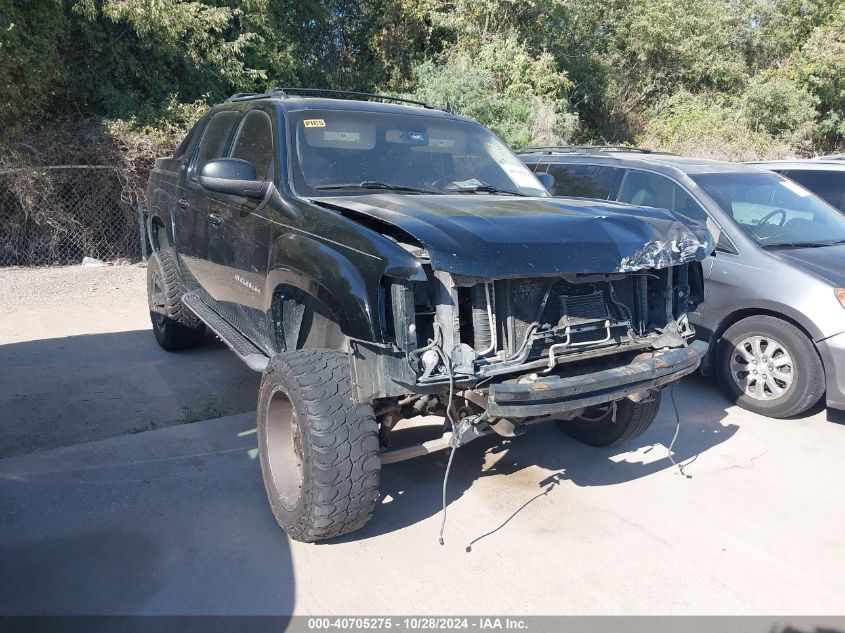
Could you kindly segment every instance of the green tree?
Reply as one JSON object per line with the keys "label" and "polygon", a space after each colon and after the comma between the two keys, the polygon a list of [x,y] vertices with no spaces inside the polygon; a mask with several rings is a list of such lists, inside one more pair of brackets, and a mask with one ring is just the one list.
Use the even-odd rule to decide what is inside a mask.
{"label": "green tree", "polygon": [[182,101],[192,101],[205,95],[216,100],[235,90],[248,89],[267,76],[265,69],[248,67],[244,61],[252,48],[259,44],[260,38],[254,31],[237,29],[238,21],[245,16],[242,10],[191,0],[176,2],[172,0],[109,0],[101,4],[88,0],[82,0],[72,5],[75,46],[70,52],[71,71],[79,77],[69,86],[68,95],[76,108],[110,115],[125,116],[137,111],[144,102],[163,103],[175,94]]}
{"label": "green tree", "polygon": [[823,24],[814,29],[808,39],[790,58],[791,71],[806,90],[818,99],[819,116],[816,132],[816,145],[820,151],[833,151],[845,143],[845,3],[840,2],[835,14]]}
{"label": "green tree", "polygon": [[491,127],[508,143],[514,146],[524,146],[533,142],[560,143],[571,141],[577,129],[577,117],[569,111],[567,96],[573,85],[565,74],[558,71],[549,55],[532,56],[512,37],[492,37],[479,48],[474,59],[465,53],[456,53],[444,63],[424,62],[415,68],[416,95],[432,103],[451,105],[457,112],[473,118]]}
{"label": "green tree", "polygon": [[61,0],[33,0],[23,3],[12,0],[0,0],[0,125],[9,135],[10,129],[43,119],[66,88],[66,82],[70,79],[66,73],[66,64],[63,53],[67,46],[69,25]]}
{"label": "green tree", "polygon": [[788,78],[782,73],[767,70],[753,79],[743,97],[747,118],[752,129],[764,131],[773,136],[782,138],[792,144],[799,144],[811,134],[816,115],[816,99],[795,81]]}
{"label": "green tree", "polygon": [[590,140],[626,142],[642,139],[695,151],[735,155],[740,143],[747,142],[754,152],[830,152],[845,144],[845,0],[428,0],[0,0],[0,124],[7,138],[27,135],[27,130],[49,121],[105,117],[105,127],[129,148],[148,137],[156,148],[179,136],[202,108],[240,90],[257,90],[278,84],[418,94],[433,102],[445,103],[493,127],[512,144]]}

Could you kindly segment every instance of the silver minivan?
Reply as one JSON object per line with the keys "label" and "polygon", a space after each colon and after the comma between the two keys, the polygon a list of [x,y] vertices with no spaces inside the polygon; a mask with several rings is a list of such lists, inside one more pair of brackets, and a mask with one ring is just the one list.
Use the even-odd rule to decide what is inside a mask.
{"label": "silver minivan", "polygon": [[704,300],[690,317],[699,337],[712,345],[702,372],[715,374],[727,394],[744,408],[776,418],[795,416],[814,406],[824,395],[828,407],[845,409],[845,216],[803,187],[779,174],[753,166],[619,148],[568,147],[564,148],[528,148],[518,154],[537,174],[548,173],[553,179],[543,176],[553,195],[589,197],[668,209],[708,225],[717,244],[714,254],[703,262],[699,279],[691,279],[692,293],[701,292]]}

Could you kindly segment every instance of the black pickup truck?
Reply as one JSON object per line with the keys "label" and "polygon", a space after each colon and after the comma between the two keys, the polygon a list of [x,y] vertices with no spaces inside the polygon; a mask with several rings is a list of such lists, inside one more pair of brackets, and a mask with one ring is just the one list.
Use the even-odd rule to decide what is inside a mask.
{"label": "black pickup truck", "polygon": [[[529,423],[553,420],[570,436],[597,447],[623,442],[643,433],[657,414],[661,389],[697,369],[706,347],[695,341],[685,313],[703,297],[700,262],[713,248],[706,229],[669,212],[582,199],[556,199],[492,132],[473,121],[426,105],[386,97],[277,89],[263,94],[237,94],[202,117],[172,157],[157,160],[148,185],[148,233],[154,252],[148,267],[148,293],[154,333],[161,346],[171,351],[200,344],[208,327],[253,369],[264,373],[256,405],[260,461],[273,514],[292,539],[314,542],[362,528],[375,509],[381,464],[460,446],[483,434],[520,435]],[[390,433],[399,420],[425,415],[443,416],[442,435],[417,445],[393,447]]]}

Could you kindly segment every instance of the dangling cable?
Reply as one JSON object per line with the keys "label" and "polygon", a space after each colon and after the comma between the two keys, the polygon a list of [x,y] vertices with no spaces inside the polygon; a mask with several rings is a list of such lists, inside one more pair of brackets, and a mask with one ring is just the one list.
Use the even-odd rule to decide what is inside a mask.
{"label": "dangling cable", "polygon": [[675,387],[677,383],[673,383],[670,389],[670,396],[676,419],[676,426],[673,438],[668,448],[668,454],[670,461],[674,467],[677,467],[680,473],[687,478],[692,478],[692,476],[685,473],[683,469],[683,464],[675,462],[673,455],[673,448],[679,434],[680,424],[680,417],[677,405],[675,399]]}
{"label": "dangling cable", "polygon": [[439,535],[439,543],[442,547],[445,543],[443,535],[444,533],[447,515],[446,502],[447,483],[454,456],[457,448],[457,446],[453,444],[448,461],[444,477],[442,489],[442,517]]}
{"label": "dangling cable", "polygon": [[457,448],[456,437],[456,425],[451,414],[451,409],[454,392],[454,376],[450,360],[447,358],[441,347],[437,346],[435,349],[441,357],[447,370],[449,378],[449,395],[446,410],[446,417],[450,424],[452,431],[452,446],[443,481],[442,490],[442,517],[439,535],[439,542],[441,546],[445,544],[443,536],[445,528],[447,512],[446,508],[447,504],[447,484],[454,456]]}

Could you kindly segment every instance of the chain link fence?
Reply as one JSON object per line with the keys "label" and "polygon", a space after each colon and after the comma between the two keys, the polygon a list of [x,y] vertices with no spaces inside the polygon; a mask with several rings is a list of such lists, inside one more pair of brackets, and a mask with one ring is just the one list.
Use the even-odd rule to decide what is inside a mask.
{"label": "chain link fence", "polygon": [[121,259],[138,260],[141,256],[143,231],[139,219],[139,209],[118,169],[106,166],[87,166],[65,165],[0,170],[0,266],[31,266],[77,264],[86,256],[106,261]]}

